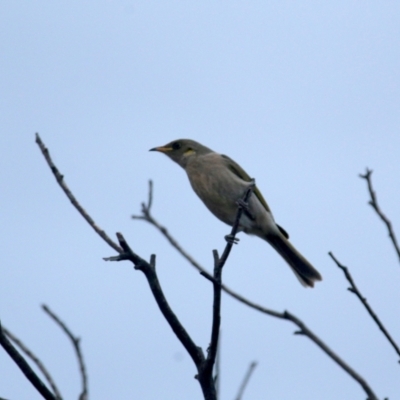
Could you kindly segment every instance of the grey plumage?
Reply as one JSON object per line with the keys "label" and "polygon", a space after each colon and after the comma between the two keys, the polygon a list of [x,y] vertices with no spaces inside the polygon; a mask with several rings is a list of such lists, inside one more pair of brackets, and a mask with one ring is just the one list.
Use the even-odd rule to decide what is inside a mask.
{"label": "grey plumage", "polygon": [[[219,219],[229,225],[233,225],[237,211],[237,201],[242,198],[250,183],[251,178],[236,162],[224,155],[217,153],[195,141],[187,139],[179,139],[162,146],[151,149],[151,151],[158,151],[163,153],[181,166],[186,172],[193,189],[210,211]],[[244,213],[240,222],[239,231],[258,236],[269,243],[285,260],[303,285],[313,287],[315,282],[323,279],[319,273],[294,247],[289,241],[289,237],[285,230],[275,223],[272,213],[261,193],[256,186],[248,201],[250,214],[254,219]]]}

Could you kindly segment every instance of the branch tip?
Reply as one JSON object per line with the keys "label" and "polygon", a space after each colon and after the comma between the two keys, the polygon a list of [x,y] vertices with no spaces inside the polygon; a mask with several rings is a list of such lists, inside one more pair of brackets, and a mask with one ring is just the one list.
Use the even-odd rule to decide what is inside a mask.
{"label": "branch tip", "polygon": [[78,201],[72,192],[66,184],[64,180],[64,175],[61,174],[50,156],[50,153],[41,139],[38,133],[36,133],[36,142],[41,150],[42,154],[45,159],[57,182],[67,197],[76,209],[92,228],[108,245],[118,252],[122,252],[121,248],[115,243],[106,235],[104,231],[99,228],[93,219],[86,211]]}
{"label": "branch tip", "polygon": [[400,357],[400,349],[397,344],[393,339],[377,315],[367,301],[367,300],[362,294],[356,285],[350,272],[347,267],[342,266],[341,264],[332,254],[331,256],[339,268],[340,267],[343,271],[345,277],[350,284],[350,287],[347,288],[347,290],[354,294],[358,298],[365,308],[370,316],[374,321],[382,332],[393,348]]}
{"label": "branch tip", "polygon": [[80,345],[80,338],[75,336],[65,323],[46,305],[43,303],[42,308],[50,317],[57,324],[70,340],[72,344],[75,351],[78,362],[81,378],[81,391],[79,399],[86,400],[88,396],[88,380],[86,368],[83,357],[82,351]]}

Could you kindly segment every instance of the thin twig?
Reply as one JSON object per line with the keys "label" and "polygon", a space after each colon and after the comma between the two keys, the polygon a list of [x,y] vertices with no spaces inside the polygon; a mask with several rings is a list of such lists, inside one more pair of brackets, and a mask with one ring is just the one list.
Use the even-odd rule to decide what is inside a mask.
{"label": "thin twig", "polygon": [[50,390],[46,386],[29,365],[27,362],[7,338],[3,328],[0,322],[0,344],[13,360],[17,365],[25,376],[42,396],[45,400],[58,400]]}
{"label": "thin twig", "polygon": [[257,365],[257,362],[253,361],[254,362],[251,362],[246,373],[242,382],[235,400],[242,400],[243,395],[245,388],[246,388],[251,377],[253,372]]}
{"label": "thin twig", "polygon": [[400,262],[400,248],[395,235],[391,222],[385,215],[381,210],[378,204],[376,194],[373,189],[371,176],[373,171],[367,168],[365,174],[359,174],[359,177],[367,181],[368,189],[370,195],[370,199],[368,203],[373,208],[384,223],[387,227],[388,233],[393,245],[398,257]]}
{"label": "thin twig", "polygon": [[170,243],[188,262],[200,272],[208,273],[193,257],[189,255],[169,233],[167,228],[158,223],[151,214],[151,209],[154,189],[152,180],[149,180],[149,191],[148,196],[149,200],[147,204],[143,202],[141,204],[141,209],[142,215],[132,215],[131,218],[138,220],[143,220],[151,224],[157,228],[164,236]]}
{"label": "thin twig", "polygon": [[70,190],[66,184],[64,180],[64,176],[60,172],[51,159],[49,151],[44,144],[41,139],[38,133],[36,133],[36,141],[54,176],[57,182],[73,205],[88,223],[102,239],[106,241],[110,246],[120,253],[122,251],[120,247],[98,226],[92,218],[80,204]]}
{"label": "thin twig", "polygon": [[328,252],[329,255],[340,269],[342,270],[347,280],[351,285],[348,289],[350,292],[356,295],[364,306],[371,317],[377,325],[394,349],[398,356],[400,356],[400,350],[398,346],[382,323],[379,318],[368,303],[367,300],[361,293],[357,287],[347,267],[340,263],[333,254],[332,252]]}
{"label": "thin twig", "polygon": [[[299,327],[301,332],[311,340],[346,372],[361,385],[364,390],[369,396],[368,400],[376,400],[378,399],[366,381],[350,367],[335,353],[297,317],[286,311],[282,313],[274,310],[269,309],[254,302],[248,299],[229,288],[224,284],[220,284],[223,291],[247,306],[267,315],[284,320],[290,321]],[[163,225],[162,225],[152,216],[150,207],[142,202],[142,215],[133,215],[131,219],[137,219],[146,221],[155,227],[183,257],[205,277],[214,283],[218,283],[209,272],[184,250]],[[149,190],[153,191],[153,186],[149,184]],[[153,198],[153,193],[150,194],[149,197]]]}
{"label": "thin twig", "polygon": [[81,382],[82,388],[81,392],[79,396],[79,400],[87,400],[88,396],[88,381],[86,369],[84,362],[83,356],[80,345],[80,338],[74,336],[70,330],[62,320],[46,305],[42,305],[42,309],[56,322],[72,342],[77,358],[79,366],[81,378]]}
{"label": "thin twig", "polygon": [[285,319],[289,320],[296,324],[301,330],[295,332],[295,334],[307,336],[309,338],[327,354],[333,360],[355,380],[359,383],[365,392],[368,396],[367,400],[378,400],[378,398],[372,390],[368,384],[362,377],[334,352],[299,319],[289,312],[285,311],[284,313]]}
{"label": "thin twig", "polygon": [[54,380],[50,374],[47,369],[41,361],[24,343],[8,330],[3,327],[3,331],[7,336],[10,339],[20,348],[23,353],[24,353],[34,362],[45,378],[50,386],[57,400],[61,400],[62,398],[61,394]]}

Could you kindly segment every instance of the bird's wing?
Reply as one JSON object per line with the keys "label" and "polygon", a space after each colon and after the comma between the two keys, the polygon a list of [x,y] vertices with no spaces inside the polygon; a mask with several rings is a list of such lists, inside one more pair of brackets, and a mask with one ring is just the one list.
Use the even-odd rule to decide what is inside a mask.
{"label": "bird's wing", "polygon": [[[249,183],[252,179],[234,160],[225,155],[221,155],[227,166],[229,170],[241,179]],[[254,187],[254,193],[260,202],[267,211],[272,214],[270,209],[266,201],[263,197],[257,186]],[[285,238],[289,240],[289,235],[280,225],[276,224],[278,228]]]}
{"label": "bird's wing", "polygon": [[[225,155],[221,155],[227,166],[229,170],[241,179],[249,183],[252,179],[234,160]],[[257,186],[254,187],[254,193],[260,202],[267,211],[272,214],[270,209],[266,201],[263,197]],[[287,239],[289,239],[289,235],[281,226],[277,225],[278,228],[283,235]]]}
{"label": "bird's wing", "polygon": [[[237,163],[227,156],[225,155],[221,155],[223,159],[224,159],[229,170],[235,174],[237,176],[243,180],[249,183],[252,179]],[[267,203],[263,197],[257,186],[255,186],[254,191],[254,193],[261,203],[266,210],[271,213],[271,211]]]}

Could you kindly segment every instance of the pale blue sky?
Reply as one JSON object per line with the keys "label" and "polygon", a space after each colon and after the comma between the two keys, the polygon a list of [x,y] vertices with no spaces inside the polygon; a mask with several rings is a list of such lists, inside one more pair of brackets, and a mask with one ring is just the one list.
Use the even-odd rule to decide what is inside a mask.
{"label": "pale blue sky", "polygon": [[[33,140],[38,131],[72,190],[99,225],[111,235],[122,231],[134,250],[145,258],[156,252],[159,277],[172,307],[198,345],[207,348],[210,333],[212,286],[177,255],[161,236],[146,223],[129,220],[147,197],[147,180],[155,180],[154,214],[201,264],[212,268],[212,248],[222,251],[229,228],[214,218],[192,192],[184,172],[164,156],[147,150],[181,137],[192,138],[235,159],[255,178],[277,220],[290,234],[294,244],[321,272],[325,280],[312,290],[303,289],[279,255],[263,241],[241,234],[224,271],[224,282],[245,296],[277,311],[289,310],[297,315],[369,382],[379,397],[400,398],[398,358],[352,294],[347,291],[347,283],[326,253],[331,250],[350,269],[357,283],[393,335],[399,341],[400,267],[384,228],[369,206],[365,182],[356,177],[368,167],[374,170],[373,179],[381,205],[400,235],[400,132],[400,4],[394,1],[278,2],[91,1],[60,3],[13,1],[0,4],[0,98],[1,238],[0,321],[37,353],[52,372],[65,398],[77,398],[79,377],[74,354],[66,337],[38,308],[46,302],[82,340],[92,399],[202,399],[193,363],[160,315],[143,276],[127,263],[111,264],[101,259],[114,253],[90,229],[59,190]],[[308,339],[293,335],[294,325],[266,317],[223,295],[221,361],[221,400],[233,399],[248,364],[255,359],[259,362],[244,399],[364,399],[362,389]],[[40,398],[5,353],[0,351],[0,396],[14,400]]]}

